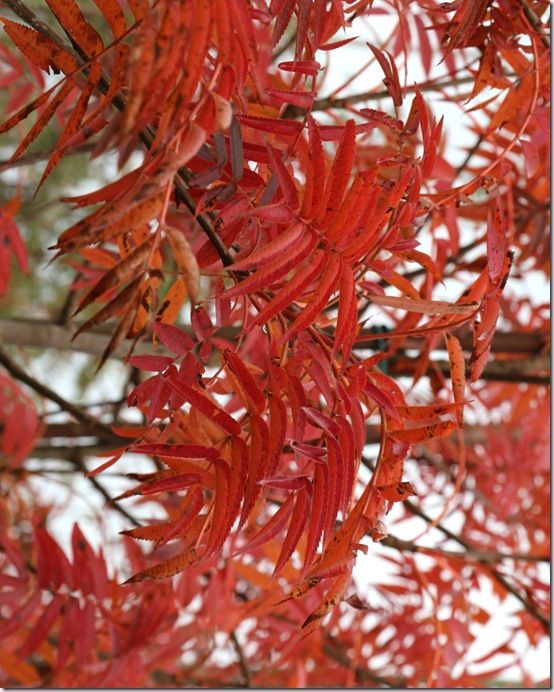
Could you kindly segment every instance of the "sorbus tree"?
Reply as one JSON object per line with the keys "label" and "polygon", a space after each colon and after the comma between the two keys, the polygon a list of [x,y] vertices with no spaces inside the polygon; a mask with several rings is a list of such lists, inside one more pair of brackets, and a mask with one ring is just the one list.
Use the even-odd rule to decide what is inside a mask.
{"label": "sorbus tree", "polygon": [[[543,644],[549,630],[548,305],[543,293],[549,270],[549,68],[548,3],[540,0],[119,0],[3,0],[0,78],[3,88],[3,181],[0,217],[1,366],[0,685],[57,687],[480,687],[505,675],[525,686],[541,684],[524,653]],[[103,496],[103,509],[86,529],[52,495],[53,482],[72,492]],[[63,393],[75,370],[52,365],[51,350],[89,353],[83,372],[95,403]],[[502,606],[512,613],[505,636],[487,648],[486,628]]]}

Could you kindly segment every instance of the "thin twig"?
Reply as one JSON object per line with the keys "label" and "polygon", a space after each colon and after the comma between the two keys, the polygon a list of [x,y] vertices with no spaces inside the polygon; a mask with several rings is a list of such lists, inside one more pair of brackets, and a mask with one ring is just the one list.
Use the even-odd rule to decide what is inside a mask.
{"label": "thin twig", "polygon": [[[327,111],[332,108],[344,109],[359,103],[374,101],[390,97],[390,93],[386,90],[379,91],[367,91],[339,98],[331,97],[325,97],[314,101],[311,111]],[[466,77],[453,78],[438,82],[427,82],[420,85],[409,85],[403,90],[407,93],[413,93],[418,89],[422,92],[428,92],[439,91],[445,88],[464,85],[473,83],[475,79],[471,74]],[[282,118],[293,118],[305,115],[305,111],[295,106],[289,105],[283,113]],[[516,76],[507,73],[506,77]]]}
{"label": "thin twig", "polygon": [[[488,566],[483,566],[498,583],[516,598],[522,604],[529,614],[541,624],[548,634],[550,630],[550,620],[542,614],[528,596],[522,594],[513,586],[495,568]],[[456,542],[468,551],[474,551],[473,546],[460,536],[458,536],[439,523],[434,526],[448,538]],[[411,513],[421,518],[428,523],[433,523],[432,518],[410,501],[406,500],[403,504],[408,508]]]}
{"label": "thin twig", "polygon": [[479,551],[469,548],[464,548],[464,552],[458,551],[451,551],[436,547],[420,546],[411,541],[402,540],[390,534],[379,543],[388,547],[407,552],[430,554],[430,555],[437,554],[448,558],[459,559],[465,559],[468,557],[478,562],[486,564],[496,563],[505,560],[510,560],[526,562],[550,562],[550,557],[546,555],[542,556],[515,553],[511,554],[498,551]]}
{"label": "thin twig", "polygon": [[233,630],[230,634],[230,638],[237,653],[239,664],[245,683],[246,688],[252,688],[252,675],[247,662],[244,652],[240,643],[238,639],[235,631]]}
{"label": "thin twig", "polygon": [[541,41],[546,48],[550,50],[550,39],[549,37],[542,28],[540,20],[532,9],[528,4],[527,0],[519,0],[519,3],[527,19],[532,26],[540,37]]}
{"label": "thin twig", "polygon": [[[29,375],[18,365],[0,348],[0,362],[9,373],[19,381],[25,384],[42,396],[56,403],[80,422],[88,425],[92,432],[101,437],[108,437],[113,440],[113,433],[110,428],[94,418],[90,416],[77,406],[69,402],[52,390]],[[123,508],[113,500],[111,496],[97,479],[93,477],[88,477],[89,481],[93,486],[106,500],[117,511],[129,521],[138,527],[139,523]],[[73,455],[69,460],[81,471],[86,474],[87,470],[82,461],[78,456]]]}
{"label": "thin twig", "polygon": [[9,373],[19,381],[30,387],[36,392],[42,396],[56,403],[64,410],[69,413],[78,421],[86,425],[93,435],[97,435],[103,439],[107,438],[113,440],[114,434],[110,428],[85,412],[79,407],[66,400],[47,386],[38,381],[27,373],[16,363],[10,357],[4,350],[0,348],[0,362]]}
{"label": "thin twig", "polygon": [[[370,682],[386,688],[397,689],[401,689],[405,687],[405,682],[400,678],[394,682],[380,675],[360,666],[355,666],[354,671],[356,679],[359,684]],[[351,670],[351,663],[347,655],[341,649],[340,643],[335,638],[330,635],[326,635],[327,642],[322,645],[322,651],[328,656],[345,668]]]}

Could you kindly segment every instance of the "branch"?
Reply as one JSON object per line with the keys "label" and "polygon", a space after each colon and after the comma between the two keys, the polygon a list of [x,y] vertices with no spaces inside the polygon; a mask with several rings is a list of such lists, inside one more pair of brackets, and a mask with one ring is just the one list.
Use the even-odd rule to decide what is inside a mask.
{"label": "branch", "polygon": [[[535,357],[524,360],[495,360],[488,363],[480,379],[492,381],[515,382],[524,382],[529,384],[550,385],[550,365],[548,357]],[[418,364],[418,358],[400,357],[389,361],[388,374],[396,376],[412,376]],[[450,367],[448,361],[433,361],[428,364],[427,373],[432,372],[432,368],[438,368],[445,376],[450,377]],[[466,373],[469,377],[469,368]]]}
{"label": "branch", "polygon": [[[484,567],[490,574],[504,589],[510,593],[522,604],[529,614],[541,624],[548,635],[550,631],[550,620],[542,614],[528,596],[520,593],[517,589],[508,582],[505,577],[492,567],[486,566]],[[465,540],[455,534],[439,523],[433,526],[440,531],[448,538],[456,542],[460,545],[467,551],[475,552],[473,546]],[[405,500],[403,504],[408,508],[411,513],[421,518],[428,523],[433,523],[433,519],[409,500]]]}
{"label": "branch", "polygon": [[540,19],[539,19],[526,0],[519,0],[519,3],[521,6],[526,18],[540,37],[541,41],[546,48],[550,50],[550,40],[549,36],[545,33],[541,25]]}
{"label": "branch", "polygon": [[85,412],[77,406],[69,402],[45,385],[36,380],[28,374],[0,348],[0,362],[9,373],[19,381],[30,387],[36,392],[42,396],[56,403],[64,410],[69,413],[78,421],[86,425],[90,431],[92,435],[97,435],[103,439],[107,438],[113,440],[114,435],[110,428]]}
{"label": "branch", "polygon": [[526,562],[549,562],[551,557],[516,553],[512,554],[496,551],[480,551],[470,548],[464,548],[464,552],[458,551],[450,551],[437,547],[419,546],[413,542],[400,539],[389,534],[387,537],[380,541],[381,544],[400,551],[433,555],[438,554],[445,557],[455,559],[464,559],[468,557],[480,563],[487,564],[500,562],[503,560],[510,560]]}
{"label": "branch", "polygon": [[[48,160],[52,154],[51,150],[42,150],[42,151],[31,153],[21,156],[12,162],[11,159],[0,159],[0,169],[2,169],[8,165],[12,168],[23,167],[23,166],[32,165]],[[97,146],[95,142],[87,142],[68,150],[64,157],[92,152],[95,148]]]}
{"label": "branch", "polygon": [[[354,672],[357,682],[360,684],[367,682],[377,683],[381,687],[396,689],[402,689],[406,687],[404,681],[400,678],[394,682],[367,669],[360,666],[355,666]],[[337,640],[330,635],[326,635],[327,642],[322,645],[322,651],[327,655],[346,669],[351,670],[352,666],[348,657],[342,650]]]}
{"label": "branch", "polygon": [[245,683],[245,687],[250,688],[252,687],[252,676],[243,650],[234,630],[230,634],[230,638],[233,644],[238,656],[241,672],[244,678]]}
{"label": "branch", "polygon": [[[379,100],[385,98],[390,97],[390,93],[386,90],[379,91],[367,91],[360,93],[338,98],[332,97],[325,97],[314,101],[311,111],[327,111],[332,108],[346,109],[349,106],[360,103]],[[422,92],[426,92],[439,91],[445,88],[473,83],[476,78],[470,75],[466,77],[453,78],[442,81],[434,82],[427,82],[420,85],[415,85],[405,86],[404,93],[413,93],[418,89]],[[293,118],[300,117],[305,115],[305,110],[294,106],[290,105],[284,110],[282,118]],[[516,76],[514,74],[507,74],[506,77]]]}
{"label": "branch", "polygon": [[[42,396],[56,403],[80,422],[85,424],[100,437],[108,436],[113,439],[113,433],[109,427],[89,415],[73,404],[69,402],[45,385],[34,379],[23,370],[0,348],[0,362],[11,375],[31,388]],[[118,504],[114,502],[110,495],[95,477],[87,477],[95,489],[123,516],[137,527],[139,524],[134,517]],[[74,455],[70,460],[80,471],[86,474],[87,470],[81,459]]]}
{"label": "branch", "polygon": [[[73,327],[63,326],[44,320],[8,318],[0,318],[0,342],[21,346],[34,347],[44,349],[50,348],[62,351],[72,351],[86,353],[96,356],[102,356],[110,338],[110,334],[97,331],[82,333],[72,342]],[[128,348],[123,342],[109,357],[124,360],[128,353]],[[134,350],[134,355],[152,354],[153,348],[147,344],[139,343]]]}
{"label": "branch", "polygon": [[[72,329],[49,321],[24,318],[0,318],[0,342],[21,346],[81,352],[96,356],[102,356],[111,335],[100,330],[79,334],[75,341],[71,341]],[[493,353],[517,354],[523,356],[541,353],[546,345],[546,335],[528,332],[499,332],[493,337],[492,348]],[[158,346],[155,350],[151,344],[139,343],[134,350],[135,355],[156,354],[165,353],[164,349]],[[239,328],[227,327],[218,331],[218,337],[233,341],[239,332]],[[403,345],[403,349],[420,349],[423,339],[408,337]],[[362,340],[373,331],[363,328],[360,333],[360,339],[354,347],[368,349],[372,346]],[[470,333],[459,335],[463,349],[469,352],[472,347],[472,337]],[[125,344],[121,344],[111,355],[112,358],[125,359],[128,350]],[[193,334],[189,325],[180,325],[188,333]],[[521,364],[521,360],[513,360],[514,364]],[[499,368],[505,370],[509,366],[504,365]],[[397,367],[411,368],[405,364]],[[491,368],[498,370],[498,364]],[[382,338],[386,339],[387,335],[383,333]],[[504,364],[509,361],[497,361]]]}
{"label": "branch", "polygon": [[39,33],[45,36],[51,41],[61,46],[72,54],[77,59],[79,57],[75,50],[63,42],[58,35],[20,0],[3,0],[3,3],[11,9],[17,16],[28,24]]}

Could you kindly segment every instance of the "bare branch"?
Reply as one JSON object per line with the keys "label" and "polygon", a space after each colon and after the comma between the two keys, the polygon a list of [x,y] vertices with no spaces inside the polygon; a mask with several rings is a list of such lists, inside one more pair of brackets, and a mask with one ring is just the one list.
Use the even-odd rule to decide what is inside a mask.
{"label": "bare branch", "polygon": [[[326,111],[332,108],[340,109],[344,109],[356,104],[374,101],[390,97],[390,93],[386,90],[379,91],[367,91],[360,93],[338,98],[332,97],[327,97],[316,100],[313,104],[312,111]],[[471,75],[464,77],[453,78],[437,82],[427,82],[420,85],[410,85],[405,88],[405,93],[411,93],[415,92],[417,88],[422,92],[426,92],[441,91],[442,89],[470,84],[474,83],[475,77]],[[281,117],[288,118],[293,118],[305,115],[304,109],[289,105]],[[506,77],[516,76],[507,73]]]}
{"label": "bare branch", "polygon": [[[356,679],[359,684],[370,682],[376,684],[380,687],[396,689],[402,689],[405,685],[402,679],[392,681],[369,670],[360,666],[355,666],[354,671]],[[343,651],[339,641],[327,634],[327,641],[322,646],[323,652],[342,666],[347,669],[351,669],[352,665],[348,657]]]}
{"label": "bare branch", "polygon": [[230,634],[230,638],[233,644],[238,656],[241,672],[244,678],[245,683],[245,687],[250,688],[252,687],[252,677],[244,652],[240,643],[238,639],[235,631],[233,630]]}
{"label": "bare branch", "polygon": [[541,25],[541,21],[537,16],[526,0],[519,0],[519,4],[520,4],[525,15],[527,19],[532,26],[540,37],[541,41],[546,48],[550,50],[550,45],[551,45],[549,36],[546,34]]}
{"label": "bare branch", "polygon": [[[9,373],[19,381],[24,383],[42,396],[56,403],[80,422],[88,426],[92,433],[102,437],[108,436],[113,440],[113,434],[110,428],[83,411],[75,405],[69,402],[45,385],[34,379],[23,370],[0,347],[0,362]],[[112,500],[110,495],[96,478],[89,476],[89,481],[106,500],[112,506],[129,521],[138,526],[138,522],[123,508]],[[69,460],[81,471],[86,474],[87,470],[79,456],[73,455]]]}
{"label": "bare branch", "polygon": [[[550,621],[537,607],[528,595],[520,593],[513,585],[509,583],[505,577],[492,567],[488,566],[482,566],[493,578],[519,601],[534,619],[536,619],[543,627],[547,634],[550,632]],[[475,552],[473,546],[464,539],[457,535],[438,523],[434,525],[436,529],[442,532],[446,537],[462,546],[466,551]],[[408,508],[411,513],[423,519],[428,523],[433,523],[433,519],[422,510],[407,499],[403,504]]]}
{"label": "bare branch", "polygon": [[464,548],[464,551],[451,551],[436,547],[420,546],[410,541],[403,540],[391,535],[389,535],[380,542],[382,545],[402,551],[434,555],[436,554],[453,559],[464,560],[470,559],[485,564],[497,563],[506,560],[512,560],[526,562],[550,562],[549,555],[542,556],[516,553],[512,554],[506,553],[499,551],[478,551],[471,548]]}
{"label": "bare branch", "polygon": [[[71,342],[73,329],[67,326],[62,326],[49,321],[21,318],[0,318],[0,341],[7,344],[45,349],[50,348],[62,351],[73,351],[87,353],[94,356],[102,356],[111,335],[101,330],[83,333]],[[492,344],[492,353],[517,354],[523,356],[541,353],[546,345],[545,336],[539,333],[522,332],[496,333]],[[545,359],[530,359],[528,366],[521,360],[490,362],[483,375],[483,379],[534,382],[533,375],[536,370],[550,373]],[[412,360],[403,359],[391,367],[391,373],[402,375],[411,374],[415,364]],[[165,349],[146,343],[138,343],[134,351],[135,356],[155,353],[166,354]],[[231,341],[235,339],[238,333],[238,328],[228,327],[220,330],[217,335]],[[358,348],[371,349],[371,343],[364,343],[364,337],[375,332],[364,328],[360,333],[360,341],[354,345]],[[404,345],[405,349],[421,349],[422,339],[414,338],[406,338]],[[128,353],[128,347],[123,343],[109,357],[124,360]],[[472,343],[471,333],[458,335],[465,351],[471,351]],[[450,372],[446,362],[439,361],[435,363],[447,376]],[[535,383],[544,384],[549,380],[540,374]],[[190,325],[180,325],[184,330],[192,335]],[[383,333],[382,338],[386,339],[387,335]]]}
{"label": "bare branch", "polygon": [[[492,381],[515,382],[522,382],[530,384],[549,385],[550,381],[550,360],[545,355],[523,360],[496,360],[488,363],[480,379]],[[392,360],[389,364],[388,374],[398,376],[412,376],[419,361],[415,358],[402,357]],[[431,361],[427,370],[428,374],[435,367],[446,376],[450,376],[450,367],[448,361]]]}

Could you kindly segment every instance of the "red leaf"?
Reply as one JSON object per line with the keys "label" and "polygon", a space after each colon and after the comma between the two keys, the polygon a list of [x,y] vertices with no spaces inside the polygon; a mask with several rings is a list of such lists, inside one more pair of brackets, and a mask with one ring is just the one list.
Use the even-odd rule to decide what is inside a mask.
{"label": "red leaf", "polygon": [[336,283],[340,271],[341,261],[339,257],[336,253],[332,252],[330,256],[330,260],[320,281],[314,293],[314,298],[281,337],[281,343],[291,339],[308,326],[320,313],[327,303],[329,297],[336,289]]}
{"label": "red leaf", "polygon": [[457,424],[451,421],[445,421],[421,427],[394,431],[389,432],[390,436],[396,440],[413,444],[433,438],[449,435],[452,431],[456,429]]}
{"label": "red leaf", "polygon": [[311,91],[300,92],[283,90],[274,88],[266,88],[265,91],[267,95],[285,103],[291,104],[299,108],[308,110],[312,105],[317,92]]}
{"label": "red leaf", "polygon": [[402,92],[399,80],[399,76],[394,59],[387,50],[382,50],[369,43],[366,43],[379,63],[385,75],[383,83],[389,92],[393,100],[395,106],[400,107],[402,104]]}
{"label": "red leaf", "polygon": [[301,409],[309,420],[315,425],[326,432],[329,436],[338,437],[340,430],[339,425],[332,420],[327,414],[309,407],[303,406]]}
{"label": "red leaf", "polygon": [[195,473],[185,473],[172,476],[144,484],[141,485],[139,494],[144,495],[148,495],[163,492],[170,492],[187,488],[202,481],[202,475]]}
{"label": "red leaf", "polygon": [[296,222],[290,226],[287,230],[279,234],[275,239],[253,251],[250,255],[238,261],[231,265],[230,269],[234,271],[245,269],[251,269],[265,266],[278,258],[282,258],[293,246],[297,245],[302,236],[307,237],[311,236],[310,232],[306,232],[306,226],[301,222]]}
{"label": "red leaf", "polygon": [[359,36],[354,36],[352,37],[324,44],[319,46],[319,50],[328,51],[334,50],[343,46],[357,39]]}
{"label": "red leaf", "polygon": [[171,387],[188,402],[211,420],[219,427],[226,432],[232,435],[240,435],[242,429],[240,424],[227,413],[213,402],[210,398],[179,381],[172,377],[167,379]]}
{"label": "red leaf", "polygon": [[355,124],[354,120],[348,120],[344,129],[344,134],[340,144],[331,170],[328,177],[323,197],[321,201],[316,220],[317,223],[323,227],[330,222],[340,207],[351,173],[354,159],[355,147]]}
{"label": "red leaf", "polygon": [[309,503],[308,486],[303,490],[296,491],[296,502],[287,533],[283,541],[280,553],[274,569],[273,576],[278,574],[292,555],[304,530],[305,525],[308,518]]}
{"label": "red leaf", "polygon": [[300,60],[296,61],[285,61],[278,64],[278,68],[285,71],[297,72],[303,74],[314,77],[317,75],[317,71],[321,69],[321,65],[316,61],[303,61]]}
{"label": "red leaf", "polygon": [[[158,456],[162,457],[188,459],[204,459],[213,460],[219,456],[218,450],[214,448],[201,445],[189,444],[172,444],[166,443],[160,444],[140,443],[132,446],[129,450],[131,452]],[[179,383],[182,387],[186,386]]]}
{"label": "red leaf", "polygon": [[299,200],[295,182],[293,177],[287,168],[280,154],[272,146],[267,145],[268,152],[271,163],[279,182],[280,187],[286,203],[293,209],[297,209],[299,204]]}
{"label": "red leaf", "polygon": [[240,554],[244,552],[253,550],[267,542],[279,534],[286,524],[293,509],[295,496],[291,494],[279,509],[259,532],[243,546],[238,550],[236,554]]}
{"label": "red leaf", "polygon": [[167,356],[147,355],[143,356],[134,356],[129,358],[127,362],[134,367],[144,371],[157,372],[163,372],[175,359]]}
{"label": "red leaf", "polygon": [[18,654],[21,659],[25,659],[32,654],[52,629],[64,602],[64,597],[59,594],[55,594],[52,600],[44,610],[29,632],[27,637],[19,649]]}
{"label": "red leaf", "polygon": [[504,213],[497,198],[494,204],[494,210],[489,210],[487,230],[487,248],[488,274],[492,282],[496,281],[502,273],[507,247],[507,231]]}
{"label": "red leaf", "polygon": [[263,392],[250,371],[237,354],[227,349],[224,352],[224,358],[231,371],[237,379],[244,392],[252,410],[253,410],[259,415],[265,410],[266,404],[265,396]]}
{"label": "red leaf", "polygon": [[408,482],[399,482],[399,483],[381,486],[378,486],[377,489],[382,496],[390,502],[403,501],[416,494],[412,484]]}
{"label": "red leaf", "polygon": [[307,265],[303,266],[285,286],[277,293],[269,303],[267,303],[253,321],[253,325],[258,325],[266,323],[291,303],[302,295],[303,290],[315,280],[320,274],[327,262],[329,255],[329,250],[327,247],[325,252],[318,251],[314,252],[311,259]]}
{"label": "red leaf", "polygon": [[194,343],[187,333],[175,326],[159,322],[156,322],[153,326],[154,333],[161,343],[171,351],[179,356],[184,355],[194,348]]}
{"label": "red leaf", "polygon": [[306,476],[285,477],[281,476],[279,477],[265,478],[259,481],[258,484],[267,487],[288,490],[298,490],[306,487],[306,480],[310,477]]}
{"label": "red leaf", "polygon": [[303,128],[303,124],[297,121],[289,120],[285,121],[277,118],[270,118],[258,116],[245,116],[243,115],[238,117],[242,124],[253,129],[287,136],[296,136]]}
{"label": "red leaf", "polygon": [[238,283],[233,287],[224,292],[223,296],[228,299],[236,296],[266,288],[273,282],[284,277],[310,254],[317,241],[316,236],[312,233],[306,233],[301,235],[297,242],[290,248],[290,252],[284,255],[282,253],[276,258],[251,275]]}
{"label": "red leaf", "polygon": [[326,450],[322,447],[317,447],[311,444],[293,441],[292,440],[291,446],[294,450],[307,457],[313,460],[318,461],[322,460],[326,455]]}
{"label": "red leaf", "polygon": [[456,415],[459,426],[463,426],[463,403],[465,399],[465,362],[462,347],[458,339],[447,333],[445,335],[449,359],[454,397],[456,403],[461,404],[460,408],[456,410]]}

